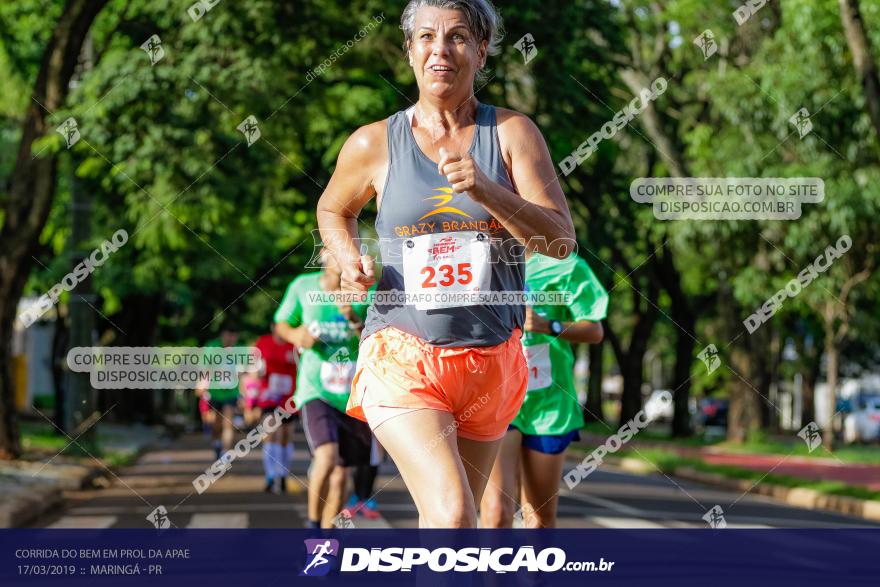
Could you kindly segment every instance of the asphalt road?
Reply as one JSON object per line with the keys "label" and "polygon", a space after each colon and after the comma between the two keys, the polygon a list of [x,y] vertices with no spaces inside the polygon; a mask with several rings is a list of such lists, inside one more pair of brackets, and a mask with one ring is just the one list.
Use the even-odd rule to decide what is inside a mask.
{"label": "asphalt road", "polygon": [[[196,493],[191,482],[214,461],[207,436],[191,434],[164,443],[143,454],[134,465],[119,470],[108,487],[67,493],[63,506],[37,519],[30,527],[71,528],[140,528],[153,526],[146,516],[162,505],[172,526],[183,528],[303,528],[306,512],[306,474],[309,462],[308,448],[301,434],[296,435],[296,462],[286,495],[264,494],[260,448],[234,463],[230,471],[202,494]],[[709,528],[703,516],[716,505],[721,507],[728,528],[880,527],[859,518],[791,507],[761,496],[748,495],[663,476],[631,474],[605,464],[571,492],[560,482],[559,527],[596,528]],[[356,528],[378,527],[417,528],[417,511],[390,458],[382,466],[375,486],[382,520],[369,521],[359,516],[349,522]]]}

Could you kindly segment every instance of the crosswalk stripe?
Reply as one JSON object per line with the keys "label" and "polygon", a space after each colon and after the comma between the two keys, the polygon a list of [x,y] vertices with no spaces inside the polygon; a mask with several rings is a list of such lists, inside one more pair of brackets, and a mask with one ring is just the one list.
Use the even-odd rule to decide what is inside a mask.
{"label": "crosswalk stripe", "polygon": [[247,513],[196,513],[191,518],[186,528],[200,528],[204,529],[209,528],[213,529],[220,528],[248,528],[249,517]]}
{"label": "crosswalk stripe", "polygon": [[559,492],[560,496],[572,499],[593,505],[613,510],[619,513],[631,516],[640,516],[648,513],[648,512],[628,506],[624,504],[593,495],[580,493],[568,490],[562,489]]}
{"label": "crosswalk stripe", "polygon": [[638,518],[606,517],[602,516],[593,516],[586,519],[598,525],[606,528],[627,529],[650,529],[665,528],[665,527],[649,520]]}
{"label": "crosswalk stripe", "polygon": [[112,515],[105,515],[103,516],[64,516],[47,527],[57,529],[63,529],[86,528],[90,529],[97,528],[108,528],[114,525],[119,517]]}
{"label": "crosswalk stripe", "polygon": [[736,529],[770,529],[774,527],[762,524],[736,523],[727,523],[727,528]]}
{"label": "crosswalk stripe", "polygon": [[383,516],[375,520],[370,520],[360,517],[356,517],[353,521],[355,528],[362,529],[388,529],[392,527]]}

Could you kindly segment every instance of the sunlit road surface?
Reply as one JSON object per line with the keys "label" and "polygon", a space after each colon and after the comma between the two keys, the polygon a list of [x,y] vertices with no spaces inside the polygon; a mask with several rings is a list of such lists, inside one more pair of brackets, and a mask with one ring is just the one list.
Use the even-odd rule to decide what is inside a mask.
{"label": "sunlit road surface", "polygon": [[[161,505],[167,510],[169,523],[178,528],[303,528],[306,515],[306,488],[309,457],[305,437],[297,433],[294,475],[288,481],[288,494],[280,495],[263,493],[262,453],[259,448],[234,461],[230,471],[200,495],[191,482],[214,461],[208,437],[198,434],[185,435],[147,451],[134,465],[118,470],[109,487],[67,493],[64,505],[39,518],[30,527],[67,528],[148,528],[154,525],[146,517]],[[709,528],[703,517],[713,506],[720,505],[728,528],[767,528],[880,527],[862,519],[831,513],[790,507],[761,496],[754,496],[663,476],[630,474],[605,464],[571,491],[560,482],[559,528]],[[360,516],[339,523],[356,528],[417,528],[417,511],[390,458],[382,466],[375,486],[382,520],[367,520]]]}

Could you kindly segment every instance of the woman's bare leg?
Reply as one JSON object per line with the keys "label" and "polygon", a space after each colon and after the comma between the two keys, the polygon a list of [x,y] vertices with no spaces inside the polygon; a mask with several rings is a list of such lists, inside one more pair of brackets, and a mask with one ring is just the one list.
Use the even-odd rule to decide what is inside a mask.
{"label": "woman's bare leg", "polygon": [[520,431],[514,428],[506,433],[490,474],[488,483],[484,491],[480,507],[480,519],[482,528],[511,528],[519,494],[519,479],[520,455],[522,440],[522,435]]}
{"label": "woman's bare leg", "polygon": [[[476,512],[473,496],[459,452],[455,431],[454,417],[450,413],[432,409],[419,409],[398,415],[386,421],[374,430],[374,434],[394,461],[418,508],[420,527],[435,528],[472,528],[476,526]],[[473,458],[482,462],[479,451],[474,451]]]}
{"label": "woman's bare leg", "polygon": [[468,484],[474,499],[475,508],[480,503],[499,449],[504,438],[489,442],[469,440],[458,436],[458,451],[465,470],[467,474]]}

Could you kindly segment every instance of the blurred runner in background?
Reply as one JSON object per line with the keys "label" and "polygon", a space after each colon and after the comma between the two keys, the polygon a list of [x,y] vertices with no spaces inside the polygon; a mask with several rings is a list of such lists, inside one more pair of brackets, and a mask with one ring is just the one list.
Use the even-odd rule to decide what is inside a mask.
{"label": "blurred runner in background", "polygon": [[291,282],[275,315],[278,336],[302,350],[294,398],[301,412],[302,424],[313,459],[309,472],[308,503],[308,527],[333,527],[335,518],[341,512],[346,486],[346,467],[370,464],[371,434],[367,424],[345,414],[357,355],[359,337],[367,304],[339,305],[332,299],[317,299],[330,292],[339,292],[340,270],[330,254],[323,254],[323,271],[300,275]]}
{"label": "blurred runner in background", "polygon": [[[201,382],[195,392],[201,397],[207,399],[209,409],[214,413],[212,431],[212,445],[215,455],[215,459],[219,459],[221,454],[232,447],[234,410],[237,404],[240,393],[240,376],[233,366],[231,370],[232,377],[238,384],[232,387],[220,387],[215,383]],[[213,349],[227,348],[235,346],[238,340],[238,330],[226,322],[221,329],[219,338],[208,341],[205,345],[205,356],[209,357],[214,353]],[[222,360],[211,364],[223,364]]]}
{"label": "blurred runner in background", "polygon": [[480,507],[481,528],[510,528],[513,522],[517,496],[520,495],[522,524],[527,528],[555,527],[558,496],[565,450],[572,440],[579,439],[578,431],[584,424],[581,406],[578,401],[573,377],[574,355],[570,343],[598,344],[604,336],[601,320],[607,316],[608,294],[585,261],[574,253],[563,261],[535,253],[526,255],[526,287],[531,295],[556,292],[571,294],[566,305],[537,304],[527,308],[522,344],[529,370],[527,393],[521,409],[509,428],[495,462]]}
{"label": "blurred runner in background", "polygon": [[[299,353],[294,345],[284,340],[278,333],[278,325],[272,324],[271,333],[259,337],[254,344],[261,354],[259,394],[257,404],[265,417],[272,417],[277,408],[286,405],[296,389],[297,367],[299,360]],[[265,492],[276,490],[281,493],[286,492],[286,479],[292,467],[294,453],[293,434],[293,418],[291,413],[278,428],[269,433],[263,444],[263,464],[266,477]]]}
{"label": "blurred runner in background", "polygon": [[346,506],[343,510],[347,517],[352,518],[359,514],[367,519],[374,520],[381,517],[376,500],[373,493],[376,478],[378,474],[379,465],[383,462],[386,452],[373,434],[372,438],[370,464],[356,467],[353,473],[353,492]]}

